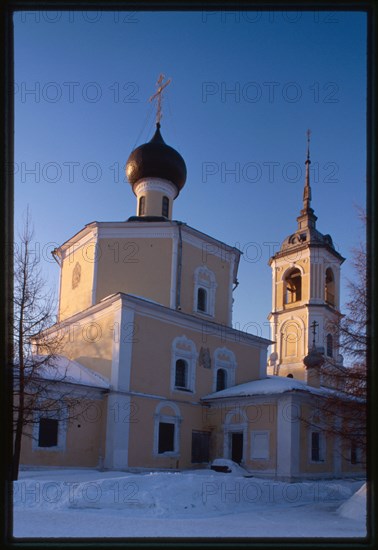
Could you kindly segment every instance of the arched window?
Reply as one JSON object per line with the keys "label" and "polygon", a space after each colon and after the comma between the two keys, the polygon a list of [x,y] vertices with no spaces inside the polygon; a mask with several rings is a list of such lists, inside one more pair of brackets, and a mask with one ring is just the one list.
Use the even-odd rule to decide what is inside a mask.
{"label": "arched window", "polygon": [[198,266],[194,273],[194,298],[193,311],[212,316],[215,316],[215,297],[217,285],[214,273],[205,266]]}
{"label": "arched window", "polygon": [[141,196],[139,200],[139,206],[138,215],[141,216],[145,215],[145,196]]}
{"label": "arched window", "polygon": [[221,368],[217,370],[216,383],[216,391],[220,391],[226,388],[227,386],[227,373],[225,369]]}
{"label": "arched window", "polygon": [[207,312],[207,292],[205,288],[199,287],[197,293],[197,307],[198,311],[203,312]]}
{"label": "arched window", "polygon": [[235,383],[235,371],[237,366],[235,354],[227,348],[217,348],[214,353],[213,389],[213,391],[220,391],[229,387],[232,387]]}
{"label": "arched window", "polygon": [[289,378],[293,379],[294,378],[293,374],[290,373],[286,376]]}
{"label": "arched window", "polygon": [[166,217],[167,219],[169,216],[169,200],[167,196],[163,196],[162,201],[162,216]]}
{"label": "arched window", "polygon": [[333,338],[331,334],[327,334],[326,341],[326,352],[328,357],[333,357]]}
{"label": "arched window", "polygon": [[335,304],[335,285],[333,272],[331,268],[327,268],[326,270],[325,277],[325,301],[330,305],[334,306]]}
{"label": "arched window", "polygon": [[174,339],[172,343],[171,376],[171,389],[174,391],[178,391],[195,392],[195,376],[196,362],[198,356],[194,342],[183,335]]}
{"label": "arched window", "polygon": [[188,362],[182,359],[178,359],[176,362],[175,377],[175,387],[177,388],[184,389],[188,389],[187,385],[188,385]]}
{"label": "arched window", "polygon": [[289,272],[285,278],[285,294],[284,299],[286,304],[294,303],[301,300],[302,294],[302,288],[301,273],[299,269],[295,268]]}

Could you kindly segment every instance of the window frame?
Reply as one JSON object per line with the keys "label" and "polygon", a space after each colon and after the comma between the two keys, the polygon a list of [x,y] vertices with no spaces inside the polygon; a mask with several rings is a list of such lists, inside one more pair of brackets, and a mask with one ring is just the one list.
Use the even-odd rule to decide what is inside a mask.
{"label": "window frame", "polygon": [[[209,308],[208,307],[208,293],[207,289],[202,286],[197,287],[197,311],[200,313],[208,313]],[[201,306],[203,302],[203,304],[204,308],[200,307],[200,303],[201,301]],[[201,296],[201,300],[200,301],[200,296]]]}
{"label": "window frame", "polygon": [[[175,363],[175,390],[186,391],[190,391],[188,383],[190,381],[188,380],[189,366],[187,360],[182,358],[178,358]],[[182,362],[185,369],[183,375],[184,373],[184,381],[185,385],[181,385],[177,384],[177,378],[178,378],[177,374],[178,362]]]}
{"label": "window frame", "polygon": [[169,213],[170,203],[169,199],[165,194],[162,198],[162,216],[166,218],[169,218]]}
{"label": "window frame", "polygon": [[138,216],[144,216],[145,214],[145,209],[146,197],[147,196],[143,195],[139,198],[138,207]]}
{"label": "window frame", "polygon": [[[310,429],[309,432],[309,462],[312,464],[324,464],[326,461],[326,442],[324,432],[320,429]],[[313,434],[318,434],[319,438],[319,445],[318,449],[319,455],[319,459],[313,459]]]}
{"label": "window frame", "polygon": [[[216,297],[217,281],[214,272],[209,269],[204,265],[197,267],[194,272],[194,280],[193,303],[193,312],[200,315],[206,316],[215,317]],[[206,291],[206,312],[198,308],[198,292],[200,288]]]}
{"label": "window frame", "polygon": [[[50,418],[46,416],[41,415],[39,419],[38,440],[38,447],[43,448],[49,448],[58,446],[59,436],[59,420],[55,418]],[[42,428],[44,422],[50,423],[54,423],[54,429],[53,438],[56,442],[51,445],[41,445],[41,439],[47,440],[52,435],[45,423],[45,429],[47,429],[47,434],[44,435]]]}
{"label": "window frame", "polygon": [[[35,411],[33,415],[32,446],[32,451],[58,452],[62,452],[66,450],[67,424],[67,406],[63,404],[61,410],[58,412],[42,411],[44,410]],[[58,421],[58,432],[57,445],[48,447],[43,446],[39,446],[40,418],[46,418]],[[44,405],[40,404],[41,408]]]}
{"label": "window frame", "polygon": [[217,373],[220,368],[226,371],[226,387],[223,389],[226,389],[235,385],[235,377],[237,365],[235,354],[227,348],[223,347],[224,348],[218,348],[214,351],[213,368],[213,378],[212,391],[214,392],[223,390],[217,390]]}
{"label": "window frame", "polygon": [[[162,401],[156,407],[154,415],[154,425],[153,456],[158,457],[180,457],[180,445],[181,425],[182,419],[178,405],[176,403],[169,401]],[[165,451],[161,453],[159,451],[159,437],[160,423],[169,423],[174,424],[174,447],[173,451]],[[160,411],[167,407],[172,409],[173,414],[171,415],[161,413]]]}
{"label": "window frame", "polygon": [[[197,363],[198,355],[195,344],[195,343],[184,335],[174,339],[172,343],[171,356],[171,391],[185,393],[195,393],[196,363]],[[187,366],[187,387],[184,388],[176,386],[176,365],[178,360],[180,359],[186,362]]]}
{"label": "window frame", "polygon": [[[216,387],[215,391],[221,391],[225,389],[227,389],[228,375],[227,369],[223,367],[218,367],[216,371]],[[219,389],[218,387],[219,377],[218,379],[219,373],[223,373],[224,374],[223,387]]]}

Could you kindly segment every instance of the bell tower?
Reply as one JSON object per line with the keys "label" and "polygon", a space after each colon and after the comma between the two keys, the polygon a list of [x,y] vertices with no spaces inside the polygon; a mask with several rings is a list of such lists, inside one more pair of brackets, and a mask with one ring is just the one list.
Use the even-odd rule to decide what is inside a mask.
{"label": "bell tower", "polygon": [[268,364],[267,374],[292,377],[307,381],[307,371],[302,360],[309,354],[313,346],[310,327],[315,322],[318,327],[315,344],[316,350],[323,354],[325,361],[324,366],[342,362],[342,357],[338,355],[338,338],[336,328],[340,318],[340,268],[345,259],[336,251],[330,234],[324,235],[317,230],[316,225],[317,218],[311,205],[310,168],[310,131],[307,131],[307,152],[305,164],[305,180],[303,196],[303,206],[297,219],[297,230],[283,241],[280,250],[268,260],[272,270],[272,310],[268,317],[271,327],[271,338],[274,342]]}

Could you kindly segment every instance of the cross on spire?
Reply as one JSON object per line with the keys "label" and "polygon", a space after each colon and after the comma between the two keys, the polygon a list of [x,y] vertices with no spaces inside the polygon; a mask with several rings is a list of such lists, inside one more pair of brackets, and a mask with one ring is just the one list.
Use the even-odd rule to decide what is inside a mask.
{"label": "cross on spire", "polygon": [[315,348],[315,342],[316,334],[316,330],[319,325],[319,323],[314,320],[311,324],[310,327],[312,328],[313,338],[313,348]]}
{"label": "cross on spire", "polygon": [[156,99],[157,103],[156,121],[156,125],[160,128],[160,121],[162,117],[162,93],[164,89],[168,86],[171,81],[170,77],[163,85],[163,81],[165,77],[163,74],[160,74],[156,84],[157,88],[157,89],[156,93],[152,95],[149,99],[149,103]]}

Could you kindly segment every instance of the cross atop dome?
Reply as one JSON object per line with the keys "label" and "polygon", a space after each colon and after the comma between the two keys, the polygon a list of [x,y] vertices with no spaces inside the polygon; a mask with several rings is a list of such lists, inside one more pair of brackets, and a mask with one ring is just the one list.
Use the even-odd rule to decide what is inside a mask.
{"label": "cross atop dome", "polygon": [[157,127],[160,127],[160,121],[162,117],[162,97],[163,91],[170,83],[172,79],[170,77],[163,85],[163,81],[165,77],[161,72],[156,84],[157,88],[157,92],[150,97],[149,102],[156,100],[157,111],[156,114],[156,123]]}
{"label": "cross atop dome", "polygon": [[149,102],[156,100],[157,107],[155,132],[150,141],[139,146],[131,152],[126,163],[126,176],[137,198],[137,216],[132,218],[147,221],[162,221],[172,219],[172,204],[185,184],[187,173],[185,162],[181,155],[172,147],[166,144],[160,132],[160,121],[162,117],[162,93],[172,80],[170,79],[164,82],[165,76],[160,73],[157,83],[157,91],[150,97]]}

